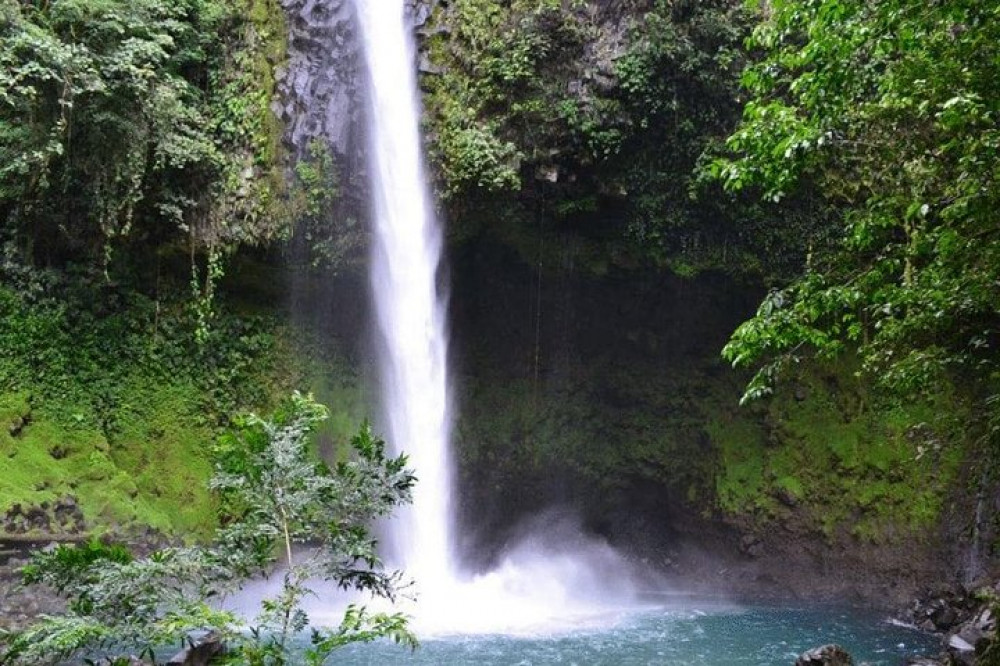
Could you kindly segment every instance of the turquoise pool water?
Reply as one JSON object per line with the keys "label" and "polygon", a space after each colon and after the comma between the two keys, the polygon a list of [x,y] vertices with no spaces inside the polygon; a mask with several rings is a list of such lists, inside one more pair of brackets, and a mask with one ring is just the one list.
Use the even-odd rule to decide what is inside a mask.
{"label": "turquoise pool water", "polygon": [[420,665],[451,666],[535,666],[558,664],[569,666],[791,666],[801,652],[818,645],[837,642],[851,652],[857,664],[867,663],[871,666],[898,666],[904,657],[916,654],[932,654],[938,650],[937,639],[905,627],[893,625],[869,611],[825,608],[699,608],[695,605],[683,610],[647,610],[620,617],[608,627],[583,629],[552,635],[483,635],[447,636],[425,639],[415,652],[387,643],[351,646],[337,653],[332,663],[355,666]]}

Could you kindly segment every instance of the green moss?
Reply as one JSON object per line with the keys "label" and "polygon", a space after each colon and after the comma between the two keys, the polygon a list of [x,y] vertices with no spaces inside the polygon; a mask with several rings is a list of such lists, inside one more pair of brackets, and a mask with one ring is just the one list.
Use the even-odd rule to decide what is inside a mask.
{"label": "green moss", "polygon": [[[59,415],[43,408],[32,411],[30,422],[22,428],[16,437],[0,436],[0,455],[5,465],[5,472],[0,479],[0,510],[5,511],[16,504],[26,507],[50,503],[69,495],[74,496],[87,522],[99,530],[111,526],[146,525],[171,533],[190,533],[212,527],[214,513],[206,483],[210,470],[204,451],[213,438],[212,430],[196,426],[189,409],[177,403],[176,387],[152,387],[145,395],[132,394],[133,404],[142,406],[123,417],[121,430],[110,442],[99,430],[61,422]],[[7,402],[11,396],[3,395],[0,400]]]}
{"label": "green moss", "polygon": [[769,508],[774,500],[766,493],[767,483],[765,476],[765,467],[767,463],[763,433],[755,423],[738,415],[728,415],[719,418],[709,423],[706,429],[718,449],[720,470],[715,479],[715,491],[720,508],[729,513],[739,513]]}
{"label": "green moss", "polygon": [[[215,501],[206,484],[213,471],[209,451],[219,433],[204,410],[204,396],[200,388],[191,382],[154,380],[139,369],[123,383],[121,394],[125,396],[115,410],[115,423],[109,437],[83,419],[64,418],[66,414],[88,410],[87,404],[74,407],[61,404],[30,410],[25,392],[0,393],[0,459],[6,467],[0,478],[0,515],[16,503],[28,508],[72,494],[90,526],[99,531],[112,527],[150,526],[167,533],[191,537],[207,533],[215,526]],[[320,436],[332,452],[342,451],[365,415],[365,404],[356,373],[343,358],[335,369],[326,361],[314,362],[303,356],[290,356],[294,334],[286,329],[279,333],[280,343],[274,351],[276,363],[269,376],[256,379],[267,386],[265,405],[247,405],[258,410],[276,402],[292,386],[310,388],[333,408]],[[31,416],[14,438],[7,427],[12,420]]]}
{"label": "green moss", "polygon": [[234,415],[242,411],[266,412],[293,389],[314,388],[321,398],[335,402],[327,439],[339,444],[355,433],[364,410],[356,371],[348,360],[334,351],[335,344],[280,325],[267,317],[227,315],[221,302],[209,337],[201,346],[194,343],[187,310],[164,303],[161,309],[143,308],[143,301],[115,310],[89,295],[82,304],[53,298],[31,303],[0,286],[0,460],[5,466],[0,478],[0,517],[15,505],[35,507],[73,495],[88,525],[95,531],[149,526],[170,534],[195,537],[215,527],[215,502],[207,487],[212,471],[212,445]]}
{"label": "green moss", "polygon": [[283,181],[278,167],[282,148],[283,127],[269,106],[277,91],[275,71],[287,61],[287,28],[285,14],[278,0],[247,0],[250,21],[257,38],[252,42],[256,47],[252,52],[252,77],[248,85],[254,87],[259,98],[256,108],[257,116],[256,121],[257,135],[253,141],[259,152],[257,159],[261,164],[271,167],[276,186],[283,186]]}
{"label": "green moss", "polygon": [[30,395],[25,390],[6,394],[0,396],[0,443],[10,438],[11,428],[17,429],[30,415],[31,410],[29,402]]}
{"label": "green moss", "polygon": [[945,391],[919,404],[898,404],[888,401],[863,409],[852,384],[838,381],[846,375],[844,367],[813,368],[798,376],[799,389],[781,391],[764,406],[762,419],[749,410],[716,418],[707,429],[720,456],[715,488],[719,507],[729,515],[760,515],[770,519],[782,500],[797,502],[819,530],[832,538],[842,528],[865,540],[882,541],[923,533],[937,522],[962,461],[961,404]]}
{"label": "green moss", "polygon": [[111,441],[112,448],[110,458],[126,478],[116,477],[118,496],[129,498],[134,514],[134,522],[153,526],[163,530],[187,533],[204,531],[214,525],[215,507],[207,487],[207,481],[213,471],[208,453],[216,432],[199,421],[198,388],[182,383],[148,387],[133,383],[127,392],[128,399],[119,409],[118,428]]}
{"label": "green moss", "polygon": [[779,478],[775,482],[775,487],[787,493],[792,498],[796,500],[802,499],[806,493],[800,480],[793,476],[784,476]]}
{"label": "green moss", "polygon": [[[524,161],[552,159],[552,137],[565,129],[566,123],[555,111],[565,94],[566,79],[550,75],[554,70],[572,69],[582,52],[581,27],[584,20],[580,12],[549,0],[460,0],[445,9],[440,7],[431,18],[432,28],[446,24],[449,35],[432,37],[427,45],[428,55],[442,70],[421,82],[426,90],[427,119],[435,136],[430,155],[441,176],[444,196],[456,199],[488,193],[519,191],[524,183],[521,166]],[[524,134],[530,126],[530,139]]]}

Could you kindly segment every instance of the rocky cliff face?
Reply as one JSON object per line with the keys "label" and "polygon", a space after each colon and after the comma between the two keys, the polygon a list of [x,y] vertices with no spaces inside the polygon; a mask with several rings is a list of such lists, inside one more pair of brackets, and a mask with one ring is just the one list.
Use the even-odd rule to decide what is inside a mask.
{"label": "rocky cliff face", "polygon": [[[336,272],[346,269],[356,271],[363,265],[367,246],[368,184],[366,174],[365,83],[352,0],[281,0],[288,24],[287,59],[277,75],[278,96],[272,107],[285,129],[284,137],[287,159],[285,166],[288,178],[297,185],[296,195],[300,200],[298,219],[293,222],[293,254],[300,263],[326,267]],[[416,0],[408,0],[407,11],[416,28],[425,24],[430,13],[430,4]]]}
{"label": "rocky cliff face", "polygon": [[891,605],[905,602],[923,588],[956,579],[967,542],[969,499],[959,492],[962,448],[960,424],[935,419],[934,411],[955,413],[956,405],[895,405],[863,394],[848,365],[809,368],[769,399],[742,408],[738,403],[744,379],[717,356],[729,330],[755,307],[760,289],[717,273],[692,279],[647,271],[615,271],[599,278],[573,267],[573,244],[568,237],[559,246],[563,263],[526,264],[512,251],[492,242],[468,243],[452,255],[454,329],[457,352],[462,509],[470,555],[487,563],[517,532],[517,523],[548,506],[576,512],[587,526],[633,555],[675,576],[679,586],[748,595],[775,594],[814,600],[845,599]]}
{"label": "rocky cliff face", "polygon": [[[355,169],[362,167],[365,150],[364,117],[365,107],[363,69],[352,0],[280,0],[287,15],[289,27],[287,61],[279,74],[279,97],[272,108],[286,128],[285,141],[296,160],[309,159],[309,144],[320,141],[330,150],[342,166]],[[415,27],[424,26],[430,14],[428,2],[409,0],[407,10]]]}
{"label": "rocky cliff face", "polygon": [[280,100],[275,103],[274,110],[286,127],[286,141],[297,158],[305,159],[310,142],[323,141],[342,160],[355,163],[360,155],[364,101],[361,93],[359,60],[360,54],[355,35],[351,0],[283,0],[282,5],[289,17],[288,60],[279,78]]}

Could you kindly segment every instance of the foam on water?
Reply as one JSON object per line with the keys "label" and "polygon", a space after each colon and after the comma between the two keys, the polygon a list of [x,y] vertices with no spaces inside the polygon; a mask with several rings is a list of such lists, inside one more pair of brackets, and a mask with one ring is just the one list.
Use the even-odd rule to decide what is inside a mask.
{"label": "foam on water", "polygon": [[544,539],[528,537],[502,557],[497,565],[482,573],[450,576],[436,587],[415,586],[406,590],[393,606],[382,600],[345,594],[328,587],[316,588],[316,598],[306,606],[311,620],[318,625],[338,625],[347,603],[361,603],[372,609],[402,611],[411,617],[411,627],[421,639],[492,634],[525,637],[550,637],[581,631],[608,630],[643,609],[653,606],[637,602],[639,580],[632,566],[603,541],[579,536],[571,542],[572,552],[546,543]]}
{"label": "foam on water", "polygon": [[529,539],[504,556],[498,565],[488,572],[463,578],[453,578],[445,587],[427,592],[417,599],[412,609],[415,630],[423,636],[502,633],[510,635],[547,635],[613,626],[636,609],[636,584],[629,565],[608,545],[597,540],[574,543],[572,552],[550,548]]}

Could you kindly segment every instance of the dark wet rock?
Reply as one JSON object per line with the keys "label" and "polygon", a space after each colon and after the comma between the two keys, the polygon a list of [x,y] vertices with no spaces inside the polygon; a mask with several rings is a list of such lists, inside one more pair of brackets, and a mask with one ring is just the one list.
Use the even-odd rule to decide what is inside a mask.
{"label": "dark wet rock", "polygon": [[997,640],[997,619],[994,604],[995,595],[990,585],[984,585],[972,592],[960,585],[923,595],[914,605],[911,613],[916,626],[924,630],[941,635],[945,654],[940,659],[923,662],[911,661],[906,663],[927,665],[946,664],[950,666],[973,666],[984,663],[980,658]]}
{"label": "dark wet rock", "polygon": [[952,662],[966,666],[980,663],[979,657],[991,647],[997,640],[997,622],[992,608],[987,604],[975,613],[973,617],[962,624],[952,633],[947,638],[947,649]]}
{"label": "dark wet rock", "polygon": [[953,638],[960,640],[969,645],[974,649],[982,640],[988,638],[987,633],[973,622],[970,622],[963,625],[953,636]]}
{"label": "dark wet rock", "polygon": [[29,531],[34,530],[40,532],[48,532],[51,525],[50,515],[41,507],[30,507],[24,514],[24,523]]}
{"label": "dark wet rock", "polygon": [[799,503],[798,498],[790,491],[784,488],[779,488],[776,493],[776,497],[781,503],[790,508],[795,508]]}
{"label": "dark wet rock", "polygon": [[46,588],[35,586],[27,588],[20,586],[20,568],[28,563],[29,552],[44,544],[36,542],[0,540],[0,629],[10,629],[14,630],[24,628],[41,614],[58,614],[66,608],[64,602]]}
{"label": "dark wet rock", "polygon": [[742,537],[740,541],[740,551],[751,558],[756,558],[763,554],[764,546],[760,538],[752,534],[747,534]]}
{"label": "dark wet rock", "polygon": [[958,625],[971,619],[977,603],[961,585],[952,587],[941,589],[922,595],[914,604],[911,611],[911,619],[914,624],[923,630],[935,632],[947,632]]}
{"label": "dark wet rock", "polygon": [[350,3],[346,0],[281,0],[289,21],[288,64],[280,76],[278,88],[280,100],[272,107],[286,126],[286,141],[297,156],[305,156],[312,141],[321,140],[340,156],[348,156],[358,149],[357,138],[360,134],[361,111],[360,60]]}
{"label": "dark wet rock", "polygon": [[166,662],[168,666],[206,666],[225,652],[225,645],[221,636],[214,632],[210,632],[193,640],[191,646],[179,652]]}
{"label": "dark wet rock", "polygon": [[976,661],[975,654],[975,646],[970,644],[959,636],[955,635],[948,638],[947,649],[951,663],[963,666],[975,666]]}
{"label": "dark wet rock", "polygon": [[930,618],[932,626],[938,630],[945,630],[949,629],[959,622],[959,613],[954,607],[948,606],[941,608],[935,609]]}
{"label": "dark wet rock", "polygon": [[854,661],[850,654],[840,646],[835,644],[829,644],[806,651],[795,661],[795,666],[854,666]]}
{"label": "dark wet rock", "polygon": [[53,514],[57,522],[61,525],[67,524],[78,520],[82,523],[83,515],[78,505],[76,497],[72,495],[66,495],[57,500],[53,509]]}
{"label": "dark wet rock", "polygon": [[52,503],[45,501],[36,506],[25,506],[21,504],[14,504],[4,514],[0,514],[0,532],[9,536],[19,536],[31,533],[50,536],[58,538],[62,535],[75,534],[85,530],[87,526],[84,516],[73,495],[65,495]]}

